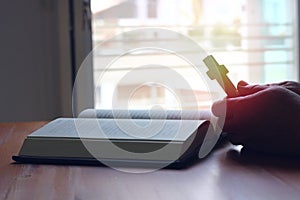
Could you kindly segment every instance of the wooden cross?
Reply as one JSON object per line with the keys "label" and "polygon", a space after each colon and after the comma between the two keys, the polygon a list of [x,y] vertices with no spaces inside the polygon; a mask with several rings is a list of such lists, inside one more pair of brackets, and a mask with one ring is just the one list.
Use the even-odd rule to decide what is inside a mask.
{"label": "wooden cross", "polygon": [[207,74],[211,80],[212,80],[216,79],[219,84],[223,89],[227,95],[227,97],[234,97],[238,96],[238,92],[236,88],[229,78],[228,79],[227,73],[229,72],[225,66],[223,65],[219,65],[218,63],[212,55],[208,55],[203,61],[209,70],[208,69]]}

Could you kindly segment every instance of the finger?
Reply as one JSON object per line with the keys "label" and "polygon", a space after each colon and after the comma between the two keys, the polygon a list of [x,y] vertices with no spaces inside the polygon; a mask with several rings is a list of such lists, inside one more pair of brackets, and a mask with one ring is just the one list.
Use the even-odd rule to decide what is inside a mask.
{"label": "finger", "polygon": [[238,87],[241,86],[239,87],[244,86],[250,85],[248,83],[242,80],[238,82]]}
{"label": "finger", "polygon": [[233,116],[234,112],[235,112],[233,107],[231,105],[229,109],[228,110],[228,102],[230,102],[229,104],[232,105],[231,100],[230,98],[223,99],[225,100],[215,102],[212,106],[212,112],[215,116],[219,117],[218,121],[218,125],[224,130],[222,131],[232,131],[232,124],[231,119]]}
{"label": "finger", "polygon": [[247,84],[249,85],[240,84],[240,81],[237,87],[238,91],[240,96],[245,96],[256,93],[265,89],[269,87],[266,85],[251,85]]}
{"label": "finger", "polygon": [[216,116],[220,117],[224,117],[226,115],[225,111],[226,113],[226,99],[223,100],[214,102],[212,106],[212,113]]}
{"label": "finger", "polygon": [[292,81],[287,81],[279,83],[280,85],[281,86],[299,95],[300,95],[300,83]]}
{"label": "finger", "polygon": [[285,88],[299,95],[300,95],[300,83],[292,81],[282,81],[284,82],[275,83],[267,84],[263,86],[269,87],[280,86]]}
{"label": "finger", "polygon": [[270,85],[281,86],[288,85],[289,83],[289,81],[282,81],[284,82],[274,83]]}
{"label": "finger", "polygon": [[262,105],[261,98],[257,97],[262,93],[260,92],[243,97],[227,98],[225,100],[219,101],[214,103],[212,107],[212,111],[215,116],[224,118],[225,120],[223,128],[224,131],[231,132],[239,132],[244,129],[251,123],[248,122],[253,122],[254,119],[257,118],[256,113],[256,111],[260,110]]}
{"label": "finger", "polygon": [[[234,132],[238,129],[241,118],[239,118],[244,116],[239,116],[240,114],[240,110],[242,110],[243,105],[241,105],[243,97],[238,97],[236,98],[227,98],[225,102],[226,104],[226,116],[224,116],[225,122],[224,120],[223,130],[226,131],[230,132]],[[218,106],[218,105],[219,104],[215,105]]]}

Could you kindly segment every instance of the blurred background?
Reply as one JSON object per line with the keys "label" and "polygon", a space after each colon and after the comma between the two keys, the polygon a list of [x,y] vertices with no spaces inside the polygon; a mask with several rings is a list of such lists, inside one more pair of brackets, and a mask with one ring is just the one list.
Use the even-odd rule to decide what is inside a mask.
{"label": "blurred background", "polygon": [[[110,109],[112,100],[119,102],[127,101],[127,93],[139,87],[138,93],[133,97],[132,109],[149,109],[155,104],[167,109],[181,109],[170,95],[167,89],[154,84],[142,86],[134,80],[129,80],[120,84],[116,83],[115,78],[118,73],[126,73],[131,68],[120,63],[112,70],[105,73],[112,74],[101,85],[96,82],[103,67],[100,58],[116,57],[122,48],[126,48],[137,43],[147,45],[147,41],[140,40],[141,36],[130,37],[123,34],[116,42],[110,43],[103,48],[95,48],[89,68],[85,70],[83,84],[74,91],[73,106],[72,105],[72,90],[78,69],[83,61],[93,48],[118,34],[144,27],[156,27],[176,31],[188,37],[203,47],[208,54],[213,54],[219,62],[226,65],[230,72],[229,76],[235,84],[241,79],[253,83],[266,83],[287,80],[299,80],[299,35],[298,28],[299,22],[298,1],[294,0],[139,0],[31,0],[24,1],[18,0],[10,1],[4,0],[0,9],[0,42],[1,46],[0,51],[1,64],[0,73],[1,102],[0,109],[0,121],[18,121],[49,120],[61,116],[72,116],[72,110],[78,113],[87,107]],[[197,98],[198,106],[187,103],[183,109],[209,109],[211,104],[211,97],[206,88],[201,86],[192,91],[186,88],[176,88],[176,93],[181,95],[186,103],[194,94]],[[171,62],[169,66],[180,70],[191,80],[197,82],[197,77],[192,74],[185,73],[186,66],[174,63],[168,55],[149,52],[145,54],[127,56],[123,63],[130,63],[135,66],[142,60],[149,59],[157,61]],[[179,38],[159,41],[159,34],[155,42],[170,42]],[[150,68],[144,70],[155,70]]]}
{"label": "blurred background", "polygon": [[[297,69],[298,62],[297,49],[297,20],[296,1],[292,0],[233,0],[229,1],[223,0],[133,0],[126,1],[118,0],[105,1],[91,0],[92,20],[92,35],[94,47],[112,37],[121,33],[143,27],[153,27],[164,28],[178,32],[190,38],[197,43],[209,53],[214,55],[216,59],[225,64],[230,71],[229,75],[235,84],[241,79],[253,83],[265,83],[286,80],[297,80],[298,76]],[[139,61],[149,58],[155,61],[167,61],[175,69],[181,68],[181,74],[188,78],[194,80],[194,86],[199,77],[184,72],[188,66],[172,62],[173,57],[163,54],[153,53],[127,56],[122,63],[111,72],[111,79],[99,85],[95,82],[95,107],[100,108],[112,108],[109,90],[117,93],[118,101],[126,101],[126,92],[138,87],[138,83],[133,80],[122,85],[115,83],[116,74],[129,69],[122,66],[134,59],[135,62],[131,62],[132,66],[138,65]],[[103,48],[96,49],[94,53],[94,80],[96,81],[103,68],[100,57],[117,57],[121,49],[137,43],[147,46],[151,41],[141,41],[142,35],[135,35],[130,37],[123,34],[118,40],[108,44]],[[142,108],[148,105],[159,104],[169,109],[178,109],[178,104],[168,98],[167,89],[154,86],[144,86],[136,95],[133,108]],[[184,109],[209,109],[210,103],[208,89],[202,86],[192,91],[188,88],[175,88],[177,94],[184,96]],[[163,42],[167,45],[180,38],[160,39],[157,35],[152,42]],[[196,95],[199,103],[198,107],[191,102],[187,104],[192,95]],[[158,74],[160,69],[156,69]]]}

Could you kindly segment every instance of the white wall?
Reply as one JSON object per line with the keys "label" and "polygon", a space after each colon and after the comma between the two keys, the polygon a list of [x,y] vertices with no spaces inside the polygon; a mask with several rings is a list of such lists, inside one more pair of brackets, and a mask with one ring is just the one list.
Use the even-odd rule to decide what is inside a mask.
{"label": "white wall", "polygon": [[71,77],[70,56],[68,28],[69,13],[68,0],[7,0],[1,1],[0,12],[0,116],[0,121],[18,121],[49,120],[61,116],[67,116],[71,114]]}

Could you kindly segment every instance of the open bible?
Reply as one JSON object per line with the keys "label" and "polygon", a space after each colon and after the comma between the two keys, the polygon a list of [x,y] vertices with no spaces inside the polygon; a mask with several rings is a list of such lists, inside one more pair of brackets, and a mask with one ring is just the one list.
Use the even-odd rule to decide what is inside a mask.
{"label": "open bible", "polygon": [[87,109],[82,112],[78,118],[59,118],[54,120],[27,136],[18,155],[13,157],[13,160],[22,163],[82,164],[86,165],[93,164],[100,164],[118,166],[149,167],[183,167],[187,162],[197,158],[199,153],[208,134],[214,135],[212,126],[209,121],[211,116],[209,111],[155,110],[103,110]]}

